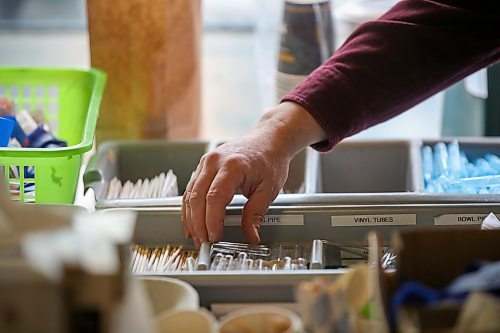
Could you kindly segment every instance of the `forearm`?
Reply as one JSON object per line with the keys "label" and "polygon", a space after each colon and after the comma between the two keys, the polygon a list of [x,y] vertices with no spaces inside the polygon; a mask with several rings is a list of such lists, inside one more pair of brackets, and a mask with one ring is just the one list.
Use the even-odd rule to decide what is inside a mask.
{"label": "forearm", "polygon": [[308,111],[322,127],[329,138],[329,142],[317,148],[328,150],[339,141],[364,129],[395,116],[473,72],[498,60],[500,55],[500,3],[496,1],[430,1],[402,1],[378,20],[366,23],[356,30],[336,53],[283,100],[298,103]]}

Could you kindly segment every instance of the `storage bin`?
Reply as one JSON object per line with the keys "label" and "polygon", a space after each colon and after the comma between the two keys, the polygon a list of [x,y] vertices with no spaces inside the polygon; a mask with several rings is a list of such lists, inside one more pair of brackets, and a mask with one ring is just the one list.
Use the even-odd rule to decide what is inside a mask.
{"label": "storage bin", "polygon": [[[492,154],[500,156],[500,138],[492,137],[470,137],[468,138],[459,138],[459,144],[460,150],[464,152],[468,158],[469,162],[473,162],[479,158],[483,158],[488,154]],[[424,140],[418,143],[420,147],[428,146],[432,148],[434,147],[436,143],[441,142],[448,144],[454,139],[451,138],[444,138],[441,140]],[[417,187],[423,191],[424,187],[424,177],[422,167],[417,172],[416,181]],[[500,195],[496,194],[480,194],[479,197],[486,198],[489,200],[500,200]],[[420,161],[418,163],[422,164],[422,156],[421,154],[416,158]],[[455,197],[462,195],[460,194],[455,194]]]}
{"label": "storage bin", "polygon": [[[437,230],[446,230],[450,225],[434,223],[444,217],[449,219],[458,217],[485,216],[491,212],[500,213],[500,202],[465,204],[422,204],[376,205],[339,205],[331,202],[320,204],[304,204],[287,207],[270,206],[267,217],[279,218],[281,222],[271,222],[267,220],[260,229],[262,243],[268,245],[302,243],[311,242],[315,239],[323,239],[339,245],[342,249],[355,247],[362,251],[367,246],[366,237],[370,231],[377,231],[387,242],[396,231],[431,228]],[[345,272],[344,268],[332,269],[293,271],[208,271],[153,273],[142,274],[149,276],[168,276],[178,278],[191,284],[199,291],[201,306],[207,306],[216,303],[293,302],[295,286],[301,281],[320,276],[334,277]],[[181,221],[181,213],[179,207],[137,207],[133,208],[116,208],[100,210],[102,214],[117,210],[130,209],[137,213],[137,223],[133,240],[135,244],[154,247],[172,244],[193,247],[192,239],[184,239]],[[223,241],[240,242],[246,241],[239,225],[234,221],[240,219],[242,206],[237,204],[233,204],[228,207],[223,236]],[[456,223],[453,228],[469,229],[473,228],[478,229],[480,221]],[[353,261],[344,250],[341,254],[343,265]],[[375,217],[382,218],[393,218],[393,222],[379,223],[374,222]],[[356,224],[354,219],[362,216],[369,219]],[[365,259],[359,256],[358,262]]]}
{"label": "storage bin", "polygon": [[[500,201],[499,195],[441,194],[424,193],[421,149],[424,144],[434,144],[436,140],[372,140],[368,141],[346,140],[338,145],[332,152],[320,153],[309,148],[298,153],[291,162],[288,179],[281,194],[272,203],[276,206],[291,206],[304,204],[379,205],[412,203],[431,204],[486,202]],[[94,189],[97,201],[96,205],[97,209],[124,207],[181,206],[181,197],[158,199],[106,199],[106,192],[109,181],[115,176],[123,181],[155,176],[171,168],[179,177],[179,194],[182,194],[191,174],[195,169],[202,155],[220,145],[220,142],[202,141],[160,142],[116,142],[103,144],[90,162],[84,176],[85,187]],[[500,139],[477,138],[473,139],[460,138],[459,143],[471,159],[489,153],[500,154]],[[232,204],[242,205],[246,200],[243,196],[236,194]]]}
{"label": "storage bin", "polygon": [[178,188],[180,195],[184,192],[192,173],[196,168],[201,157],[209,150],[210,141],[186,141],[180,142],[158,141],[110,141],[100,145],[96,153],[89,162],[84,175],[85,189],[93,188],[96,198],[96,204],[97,208],[112,207],[145,206],[156,205],[181,205],[181,196],[169,198],[155,199],[107,199],[108,184],[115,176],[123,183],[128,180],[135,182],[140,179],[152,178],[171,169],[177,177]]}
{"label": "storage bin", "polygon": [[[83,177],[86,190],[92,188],[95,194],[97,208],[164,206],[177,206],[181,205],[181,199],[192,173],[196,168],[202,156],[221,144],[221,142],[205,141],[110,141],[102,144],[98,149],[96,154],[90,160]],[[139,179],[152,178],[171,169],[177,177],[178,182],[179,196],[168,198],[134,199],[107,199],[108,184],[115,176],[123,183],[129,180],[134,182]],[[283,189],[285,193],[314,193],[314,188],[310,186],[311,182],[306,179],[310,176],[307,169],[308,155],[316,153],[309,148],[298,153],[291,161],[289,175]],[[240,202],[243,195],[238,195]]]}
{"label": "storage bin", "polygon": [[[260,230],[262,244],[310,242],[315,239],[327,240],[341,247],[342,265],[366,259],[366,237],[370,231],[377,231],[385,240],[389,240],[394,232],[417,229],[447,230],[450,226],[463,229],[478,228],[483,219],[492,212],[500,216],[500,197],[495,195],[443,194],[423,193],[421,150],[422,145],[435,141],[429,140],[345,141],[331,152],[323,154],[307,149],[305,153],[305,162],[298,167],[292,165],[291,169],[300,170],[295,174],[299,180],[303,175],[306,186],[303,193],[291,194],[280,194],[270,207]],[[206,306],[220,303],[293,302],[295,286],[301,281],[320,276],[335,277],[344,273],[344,268],[333,269],[298,271],[274,271],[217,272],[211,271],[177,272],[144,275],[166,275],[181,279],[193,285],[199,293],[201,305]],[[184,238],[181,220],[180,200],[173,206],[160,201],[153,204],[151,199],[149,206],[123,206],[115,208],[98,207],[103,215],[112,210],[131,209],[137,212],[138,218],[134,239],[135,244],[147,246],[162,246],[169,244],[192,246],[192,240]],[[237,195],[227,208],[225,222],[223,240],[233,242],[247,242],[239,226],[245,199]],[[459,139],[461,146],[472,158],[485,153],[500,153],[500,139]],[[347,247],[356,247],[362,254],[356,258],[348,256]],[[207,144],[209,150],[218,145]]]}
{"label": "storage bin", "polygon": [[[55,135],[68,143],[68,147],[51,149],[27,148],[0,148],[0,170],[4,175],[10,185],[14,200],[25,202],[66,204],[73,203],[83,154],[91,149],[100,105],[105,86],[106,78],[104,73],[96,69],[83,70],[71,69],[23,68],[12,68],[0,67],[0,95],[4,95],[15,103],[15,108],[31,111],[38,109],[43,110],[44,117]],[[34,176],[29,178],[24,174],[28,167],[34,170]],[[18,175],[11,176],[10,167],[18,169]]]}
{"label": "storage bin", "polygon": [[341,143],[330,152],[320,154],[317,170],[311,169],[318,174],[317,192],[324,193],[371,193],[394,192],[414,192],[417,188],[416,179],[418,164],[415,142],[406,140],[402,141],[393,140],[391,141],[353,141]]}

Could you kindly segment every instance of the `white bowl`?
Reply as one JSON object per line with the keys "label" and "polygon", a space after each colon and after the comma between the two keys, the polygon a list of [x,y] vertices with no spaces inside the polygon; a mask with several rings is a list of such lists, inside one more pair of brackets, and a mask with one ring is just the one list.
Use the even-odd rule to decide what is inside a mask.
{"label": "white bowl", "polygon": [[214,316],[210,312],[203,308],[196,310],[175,310],[166,313],[157,320],[157,328],[160,333],[219,333],[217,321]]}
{"label": "white bowl", "polygon": [[151,304],[152,314],[155,318],[167,312],[175,310],[197,310],[199,307],[199,296],[196,290],[189,284],[178,279],[163,277],[137,277],[141,280],[146,291]]}
{"label": "white bowl", "polygon": [[303,332],[303,325],[299,316],[294,312],[290,310],[276,306],[255,306],[244,308],[231,312],[220,319],[220,333],[299,333]]}

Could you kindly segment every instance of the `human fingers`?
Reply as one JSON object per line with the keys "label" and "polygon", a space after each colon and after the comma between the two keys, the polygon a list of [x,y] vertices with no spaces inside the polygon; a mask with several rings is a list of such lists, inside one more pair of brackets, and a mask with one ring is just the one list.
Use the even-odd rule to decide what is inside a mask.
{"label": "human fingers", "polygon": [[226,212],[226,207],[231,201],[237,190],[245,179],[245,173],[242,168],[241,162],[236,158],[225,162],[226,163],[218,172],[211,185],[206,197],[206,223],[209,239],[212,242],[216,242],[222,239],[224,220]]}
{"label": "human fingers", "polygon": [[195,182],[196,176],[199,171],[200,171],[203,160],[203,156],[195,171],[191,175],[190,179],[183,194],[181,212],[182,212],[181,219],[183,226],[186,238],[195,237],[194,229],[193,225],[191,221],[190,207],[189,202],[190,193]]}
{"label": "human fingers", "polygon": [[183,197],[181,208],[181,221],[183,228],[183,233],[185,238],[190,238],[192,237],[187,226],[186,215],[186,206],[184,202],[184,198]]}
{"label": "human fingers", "polygon": [[188,197],[187,193],[189,193],[189,189],[192,188],[192,183],[193,181],[194,171],[190,179],[187,184],[185,192],[183,194],[181,205],[181,221],[183,226],[183,230],[185,238],[191,238],[192,234],[189,229],[187,219],[187,208],[189,205],[189,203],[187,199]]}
{"label": "human fingers", "polygon": [[241,225],[244,234],[251,244],[259,244],[260,242],[259,230],[267,212],[269,206],[276,197],[278,193],[275,193],[262,182],[253,193],[249,196],[248,200],[243,209]]}
{"label": "human fingers", "polygon": [[206,157],[200,171],[199,172],[190,191],[189,202],[191,221],[196,236],[201,242],[209,239],[206,223],[206,208],[207,204],[206,200],[207,194],[216,175],[218,170],[218,160],[219,158],[217,154],[211,154]]}

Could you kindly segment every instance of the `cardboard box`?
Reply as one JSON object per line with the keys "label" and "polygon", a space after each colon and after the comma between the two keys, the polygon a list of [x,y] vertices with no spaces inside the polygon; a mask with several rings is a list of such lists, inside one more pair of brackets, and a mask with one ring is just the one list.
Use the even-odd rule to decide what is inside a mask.
{"label": "cardboard box", "polygon": [[[500,261],[500,252],[497,247],[500,242],[500,230],[488,231],[456,229],[438,230],[426,230],[404,231],[394,236],[393,246],[397,256],[397,269],[392,272],[385,272],[378,265],[374,270],[373,281],[375,288],[375,314],[376,320],[382,321],[388,330],[388,319],[390,301],[395,292],[403,281],[416,281],[436,290],[444,288],[465,271],[471,263],[479,261]],[[408,332],[430,332],[434,333],[457,332],[454,328],[459,317],[461,309],[459,305],[447,305],[430,308],[416,307],[406,307],[398,312],[397,327],[391,331]],[[380,240],[376,235],[370,234],[370,260],[379,260],[381,256]]]}

